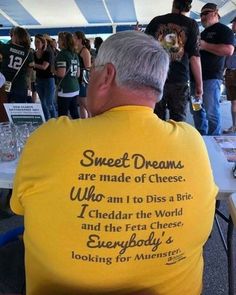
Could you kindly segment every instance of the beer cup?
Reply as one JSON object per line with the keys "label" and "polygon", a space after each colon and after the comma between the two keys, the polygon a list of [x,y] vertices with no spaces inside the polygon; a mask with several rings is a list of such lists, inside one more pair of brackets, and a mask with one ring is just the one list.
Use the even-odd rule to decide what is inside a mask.
{"label": "beer cup", "polygon": [[6,81],[4,85],[5,87],[5,92],[10,92],[11,90],[12,83],[10,81]]}
{"label": "beer cup", "polygon": [[200,98],[195,97],[191,97],[191,99],[192,107],[193,111],[197,111],[201,110],[202,106],[202,99]]}

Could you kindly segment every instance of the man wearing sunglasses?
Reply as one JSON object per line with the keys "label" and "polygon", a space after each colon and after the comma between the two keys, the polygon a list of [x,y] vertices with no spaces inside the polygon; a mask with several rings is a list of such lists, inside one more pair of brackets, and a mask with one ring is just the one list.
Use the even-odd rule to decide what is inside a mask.
{"label": "man wearing sunglasses", "polygon": [[221,87],[223,76],[225,57],[233,54],[234,48],[234,37],[232,31],[226,26],[219,22],[220,18],[217,5],[213,3],[207,3],[202,7],[200,15],[202,24],[205,29],[201,34],[200,49],[203,80],[203,108],[199,111],[193,113],[195,126],[202,135],[219,135],[221,131],[220,103]]}

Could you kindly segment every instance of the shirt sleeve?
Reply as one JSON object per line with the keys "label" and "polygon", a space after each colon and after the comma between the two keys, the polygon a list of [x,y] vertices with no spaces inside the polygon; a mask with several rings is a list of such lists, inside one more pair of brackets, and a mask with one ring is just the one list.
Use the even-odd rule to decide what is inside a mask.
{"label": "shirt sleeve", "polygon": [[57,55],[55,63],[56,68],[66,68],[66,62],[63,52],[61,52]]}
{"label": "shirt sleeve", "polygon": [[[46,179],[46,182],[51,174],[51,165],[54,166],[55,162],[51,161],[51,155],[55,150],[55,146],[46,138],[50,138],[53,143],[52,134],[56,135],[54,129],[55,131],[55,119],[52,119],[45,123],[32,133],[28,139],[20,157],[17,167],[14,179],[13,186],[12,196],[10,200],[10,205],[13,212],[20,215],[24,215],[26,205],[31,201],[33,196],[38,192],[42,184],[42,179]],[[45,154],[45,150],[47,149],[49,157],[45,156],[41,156]]]}
{"label": "shirt sleeve", "polygon": [[218,44],[221,44],[234,45],[234,35],[231,29],[230,29],[226,26],[224,26],[222,31],[219,35]]}
{"label": "shirt sleeve", "polygon": [[24,215],[24,209],[22,203],[22,199],[24,192],[24,190],[25,170],[23,157],[22,156],[17,166],[16,173],[14,179],[12,195],[10,201],[10,206],[13,212],[20,215]]}
{"label": "shirt sleeve", "polygon": [[193,56],[200,56],[199,50],[200,38],[200,34],[198,25],[196,21],[193,21],[192,24],[191,30],[190,30],[188,38],[186,45],[186,50],[188,53],[189,58],[191,58]]}
{"label": "shirt sleeve", "polygon": [[31,50],[27,59],[27,62],[29,67],[33,67],[34,63],[34,57],[32,52]]}
{"label": "shirt sleeve", "polygon": [[38,154],[41,154],[41,150],[44,149],[43,144],[38,145],[37,143],[41,141],[41,139],[37,137],[40,136],[41,132],[46,128],[49,123],[45,123],[31,134],[26,143],[23,150],[18,163],[13,183],[13,188],[12,195],[10,201],[10,206],[13,212],[20,215],[24,215],[24,203],[31,195],[37,181],[38,170],[39,171],[43,172],[40,165],[45,159],[41,159],[40,164],[37,161]]}
{"label": "shirt sleeve", "polygon": [[[201,34],[201,39],[211,44],[219,44],[234,45],[234,35],[231,29],[230,29],[226,26],[220,23],[218,23],[213,26],[205,29]],[[214,33],[214,38],[210,36]]]}

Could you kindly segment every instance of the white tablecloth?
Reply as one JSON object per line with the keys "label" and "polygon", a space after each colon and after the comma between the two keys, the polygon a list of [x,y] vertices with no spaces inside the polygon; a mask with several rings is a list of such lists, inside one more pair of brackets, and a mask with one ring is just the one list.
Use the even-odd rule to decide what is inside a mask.
{"label": "white tablecloth", "polygon": [[18,159],[17,159],[13,161],[0,162],[0,188],[11,189],[13,185],[13,181],[17,164],[18,163]]}

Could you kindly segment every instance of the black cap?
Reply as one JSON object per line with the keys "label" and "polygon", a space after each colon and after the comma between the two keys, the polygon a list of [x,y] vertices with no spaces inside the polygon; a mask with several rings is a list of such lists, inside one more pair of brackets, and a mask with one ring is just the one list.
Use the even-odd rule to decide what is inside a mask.
{"label": "black cap", "polygon": [[236,15],[231,22],[231,23],[236,22]]}
{"label": "black cap", "polygon": [[[201,11],[208,9],[214,11],[218,12],[218,8],[216,4],[214,3],[208,3],[204,5],[201,9]],[[218,15],[220,18],[219,12]]]}

